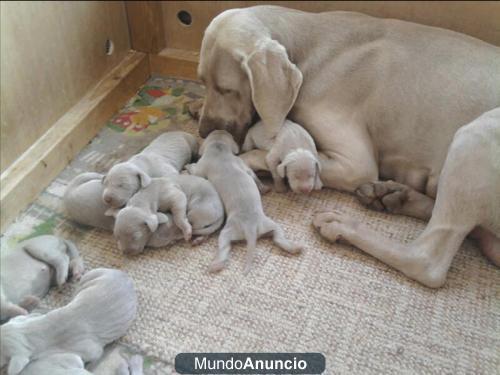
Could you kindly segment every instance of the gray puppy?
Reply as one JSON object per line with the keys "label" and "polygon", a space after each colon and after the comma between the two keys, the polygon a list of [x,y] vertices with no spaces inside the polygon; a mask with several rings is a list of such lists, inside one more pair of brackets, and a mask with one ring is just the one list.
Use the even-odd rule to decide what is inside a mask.
{"label": "gray puppy", "polygon": [[212,183],[222,199],[227,215],[227,221],[219,237],[218,251],[209,269],[213,273],[223,269],[228,258],[232,241],[247,240],[247,259],[245,272],[249,271],[255,251],[257,238],[272,232],[274,243],[287,252],[293,254],[299,253],[302,249],[302,245],[292,243],[285,238],[283,230],[279,225],[269,218],[264,213],[257,183],[258,179],[252,170],[237,155],[238,147],[230,134],[223,130],[215,130],[209,134],[200,149],[202,156],[198,163],[187,166],[187,170],[192,174],[207,178]]}
{"label": "gray puppy", "polygon": [[76,281],[80,278],[84,271],[84,265],[76,247],[73,242],[50,235],[43,235],[22,242],[12,249],[6,249],[0,256],[0,320],[4,321],[18,315],[25,315],[39,303],[39,299],[46,295],[51,285],[60,286],[66,282],[70,273]]}
{"label": "gray puppy", "polygon": [[102,201],[102,197],[104,190],[102,182],[104,175],[97,173],[90,172],[83,173],[75,177],[69,184],[66,189],[63,199],[64,206],[67,216],[78,223],[107,230],[113,230],[114,222],[113,218],[105,215],[106,210],[110,207]]}
{"label": "gray puppy", "polygon": [[185,164],[191,161],[192,157],[196,155],[198,149],[198,145],[194,136],[185,132],[177,131],[171,131],[163,134],[156,138],[153,142],[138,154],[131,157],[128,161],[116,164],[110,169],[103,182],[105,187],[102,198],[105,203],[113,207],[123,207],[132,196],[141,188],[147,187],[151,181],[151,177],[164,177],[178,174]]}
{"label": "gray puppy", "polygon": [[[157,229],[160,224],[167,225],[172,229],[172,219],[175,226],[181,230],[185,240],[189,240],[192,234],[200,236],[207,236],[221,227],[224,219],[224,207],[217,192],[209,181],[199,177],[186,175],[179,175],[174,177],[164,178],[153,178],[148,187],[142,189],[131,198],[124,209],[108,209],[107,214],[115,216],[116,220],[114,234],[118,241],[118,246],[124,253],[135,254],[142,252],[148,239]],[[172,211],[172,215],[168,216],[162,212]],[[182,238],[179,231],[178,236]],[[200,242],[201,238],[195,241]]]}
{"label": "gray puppy", "polygon": [[[102,201],[102,196],[104,189],[102,182],[103,175],[89,172],[81,174],[73,179],[68,186],[63,201],[67,215],[73,220],[78,223],[103,229],[112,231],[115,224],[114,217],[104,215],[110,207]],[[182,232],[173,222],[171,215],[166,213],[168,220],[158,226],[157,230],[152,233],[148,230],[144,235],[143,240],[147,242],[142,246],[141,252],[144,246],[151,247],[165,247],[182,238]],[[198,234],[197,228],[194,234]]]}
{"label": "gray puppy", "polygon": [[[84,363],[80,356],[72,353],[57,353],[39,358],[32,361],[22,370],[21,375],[75,375],[110,374],[110,368],[106,368],[101,371],[100,361],[99,366],[92,372],[85,369]],[[143,375],[143,358],[139,355],[134,355],[128,360],[123,359],[119,366],[112,372],[116,375]]]}
{"label": "gray puppy", "polygon": [[16,317],[0,327],[1,336],[0,349],[0,368],[8,363],[8,375],[17,375],[32,361],[56,353],[67,353],[74,354],[80,357],[84,363],[97,360],[102,356],[104,346],[121,337],[125,334],[135,318],[137,307],[137,298],[132,281],[128,275],[120,270],[108,269],[94,269],[84,275],[75,296],[71,302],[62,308],[56,309],[45,314],[36,314]]}

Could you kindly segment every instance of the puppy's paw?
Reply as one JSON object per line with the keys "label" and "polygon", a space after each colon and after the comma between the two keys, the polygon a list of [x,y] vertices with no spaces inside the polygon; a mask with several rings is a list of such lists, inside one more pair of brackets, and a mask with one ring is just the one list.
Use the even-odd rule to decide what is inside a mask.
{"label": "puppy's paw", "polygon": [[226,267],[226,262],[225,260],[221,260],[217,259],[213,261],[212,262],[209,267],[208,270],[210,273],[216,273],[221,271],[222,270]]}
{"label": "puppy's paw", "polygon": [[280,193],[286,193],[288,189],[287,188],[286,184],[282,182],[278,183],[275,182],[274,184],[274,188],[275,192]]}
{"label": "puppy's paw", "polygon": [[209,236],[199,236],[195,238],[191,241],[192,246],[198,246],[204,242],[208,237]]}
{"label": "puppy's paw", "polygon": [[69,266],[72,280],[75,281],[79,281],[82,276],[84,272],[84,265],[83,261],[79,258],[77,259],[72,259]]}
{"label": "puppy's paw", "polygon": [[293,243],[291,248],[290,249],[289,253],[293,255],[297,255],[301,253],[304,249],[304,245],[299,243]]}
{"label": "puppy's paw", "polygon": [[40,300],[38,297],[31,295],[24,297],[19,304],[19,306],[28,311],[30,311],[32,310],[40,304]]}
{"label": "puppy's paw", "polygon": [[17,305],[11,303],[10,302],[6,308],[5,307],[5,312],[6,316],[10,317],[14,317],[22,315],[28,315],[28,311],[25,309]]}
{"label": "puppy's paw", "polygon": [[187,242],[188,242],[191,240],[192,236],[192,228],[191,224],[187,223],[185,223],[183,229],[182,228],[184,240]]}
{"label": "puppy's paw", "polygon": [[184,174],[188,174],[193,175],[195,171],[196,163],[192,163],[184,166],[184,170],[186,173]]}

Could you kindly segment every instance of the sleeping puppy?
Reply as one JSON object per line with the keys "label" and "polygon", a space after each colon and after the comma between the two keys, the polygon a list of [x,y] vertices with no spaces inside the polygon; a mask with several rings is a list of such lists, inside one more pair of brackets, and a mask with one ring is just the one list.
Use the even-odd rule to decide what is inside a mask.
{"label": "sleeping puppy", "polygon": [[[313,190],[319,190],[323,187],[320,177],[321,166],[315,144],[313,139],[307,131],[299,125],[286,119],[273,142],[273,135],[268,132],[262,121],[257,122],[248,132],[241,150],[245,152],[257,149],[268,151],[267,155],[260,153],[261,157],[265,155],[265,161],[272,175],[274,182],[276,191],[281,192],[286,191],[286,186],[284,182],[286,176],[291,189],[297,193],[309,193]],[[263,164],[254,160],[252,164]],[[252,153],[254,156],[260,154]]]}
{"label": "sleeping puppy", "polygon": [[51,285],[60,286],[65,283],[71,273],[73,280],[78,280],[84,272],[84,265],[76,247],[73,242],[50,235],[43,235],[19,243],[16,247],[2,251],[0,258],[0,320],[3,321],[18,315],[25,315],[39,303],[39,299],[46,295]]}
{"label": "sleeping puppy", "polygon": [[[137,254],[143,251],[147,240],[160,224],[167,225],[172,231],[172,226],[179,227],[186,242],[190,239],[192,235],[207,236],[220,228],[224,219],[224,209],[218,194],[210,182],[199,177],[186,175],[179,175],[174,177],[164,178],[153,178],[148,187],[142,189],[131,198],[124,209],[108,209],[107,214],[115,216],[116,220],[114,234],[118,241],[118,248],[127,254]],[[164,212],[171,211],[172,215],[168,217]],[[182,234],[177,230],[175,233]]]}
{"label": "sleeping puppy", "polygon": [[103,202],[115,208],[123,207],[132,196],[142,187],[148,187],[152,177],[162,177],[176,175],[192,158],[197,153],[198,145],[196,139],[192,135],[185,132],[177,131],[165,133],[156,138],[151,144],[138,154],[131,157],[128,161],[116,164],[110,170],[103,181],[104,185],[104,191],[102,196]]}
{"label": "sleeping puppy", "polygon": [[[84,173],[74,178],[68,186],[64,196],[63,201],[67,215],[74,221],[81,224],[106,230],[113,231],[115,221],[113,217],[105,215],[107,210],[111,208],[103,202],[102,197],[104,189],[102,182],[103,175],[96,173]],[[149,231],[145,232],[140,240],[146,242],[139,247],[143,250],[144,246],[151,247],[165,247],[182,238],[182,232],[173,222],[170,214],[166,214],[168,220],[158,226],[157,230],[152,233]],[[198,234],[197,229],[195,229],[195,234]]]}
{"label": "sleeping puppy", "polygon": [[229,133],[223,130],[217,130],[210,133],[201,147],[200,152],[202,156],[198,163],[187,166],[188,171],[192,174],[207,178],[212,183],[222,199],[227,215],[227,221],[219,237],[218,251],[209,269],[212,273],[223,269],[228,258],[232,241],[247,240],[247,259],[245,269],[245,274],[249,271],[255,251],[257,238],[272,232],[274,243],[287,252],[293,254],[299,253],[302,249],[301,245],[292,243],[285,238],[283,231],[279,225],[269,218],[264,213],[257,183],[258,179],[254,173],[241,159],[236,156],[238,152],[238,146]]}
{"label": "sleeping puppy", "polygon": [[109,269],[93,269],[84,275],[76,294],[72,301],[64,307],[50,311],[46,314],[35,314],[17,317],[0,327],[1,339],[0,345],[0,368],[8,363],[8,375],[17,375],[33,360],[57,353],[67,353],[74,354],[81,358],[84,363],[98,360],[101,356],[105,345],[123,336],[135,318],[137,306],[137,299],[132,280],[127,274],[119,270]]}
{"label": "sleeping puppy", "polygon": [[80,356],[72,353],[55,353],[50,355],[35,359],[28,364],[20,373],[22,375],[92,375],[92,373],[84,369],[84,363]]}
{"label": "sleeping puppy", "polygon": [[[89,371],[85,369],[83,360],[78,355],[71,353],[57,353],[39,358],[32,361],[22,370],[21,375],[75,375],[110,374],[110,368],[106,367],[101,372],[101,360],[95,370]],[[115,375],[143,375],[143,358],[139,355],[134,355],[128,360],[123,359],[118,367],[114,372]]]}
{"label": "sleeping puppy", "polygon": [[97,173],[90,172],[88,173],[83,173],[75,177],[68,185],[63,198],[63,202],[67,216],[76,222],[85,225],[99,228],[107,230],[113,230],[114,222],[113,218],[105,215],[106,210],[110,208],[102,199],[104,188],[102,182],[104,175]]}

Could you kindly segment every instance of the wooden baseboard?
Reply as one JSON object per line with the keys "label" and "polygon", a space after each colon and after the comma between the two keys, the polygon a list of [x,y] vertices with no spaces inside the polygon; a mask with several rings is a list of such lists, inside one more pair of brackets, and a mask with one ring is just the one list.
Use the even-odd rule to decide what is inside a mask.
{"label": "wooden baseboard", "polygon": [[166,48],[157,54],[149,54],[150,69],[152,74],[158,74],[166,76],[189,79],[193,80],[197,80],[197,68],[199,60],[199,54],[198,52],[183,50]]}
{"label": "wooden baseboard", "polygon": [[0,203],[1,207],[0,224],[0,229],[2,233],[10,222],[37,197],[40,192],[65,168],[74,157],[97,133],[105,122],[118,110],[123,106],[126,102],[149,77],[150,73],[147,55],[140,52],[130,51],[120,64],[111,71],[72,108],[51,127],[47,132],[7,169],[0,175]]}

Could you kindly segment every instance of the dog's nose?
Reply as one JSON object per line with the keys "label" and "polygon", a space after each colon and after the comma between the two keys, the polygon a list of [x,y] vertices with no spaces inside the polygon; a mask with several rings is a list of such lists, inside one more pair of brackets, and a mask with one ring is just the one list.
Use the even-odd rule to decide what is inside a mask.
{"label": "dog's nose", "polygon": [[112,202],[112,198],[109,196],[105,196],[103,199],[106,204],[111,204]]}
{"label": "dog's nose", "polygon": [[301,187],[303,188],[299,189],[301,193],[308,194],[312,191],[312,188],[308,187]]}

